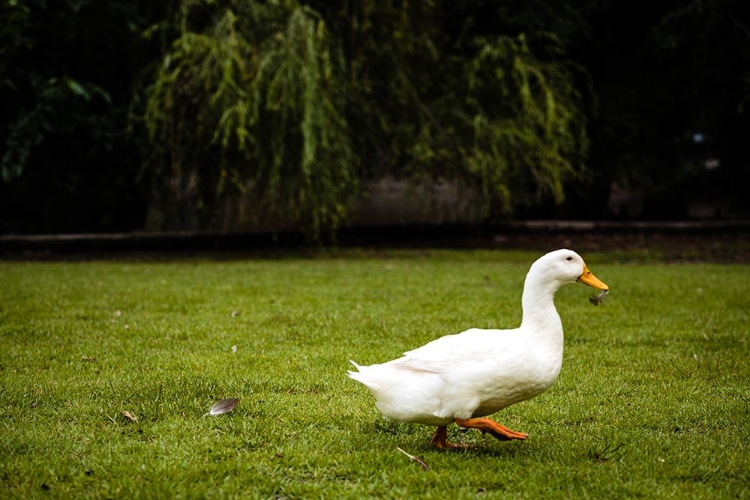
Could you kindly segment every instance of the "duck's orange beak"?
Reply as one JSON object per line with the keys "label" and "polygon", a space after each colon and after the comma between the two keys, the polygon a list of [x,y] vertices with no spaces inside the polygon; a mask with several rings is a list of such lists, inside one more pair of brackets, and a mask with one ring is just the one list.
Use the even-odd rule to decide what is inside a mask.
{"label": "duck's orange beak", "polygon": [[609,290],[609,287],[595,276],[588,268],[584,263],[583,274],[576,280],[594,288],[601,290]]}

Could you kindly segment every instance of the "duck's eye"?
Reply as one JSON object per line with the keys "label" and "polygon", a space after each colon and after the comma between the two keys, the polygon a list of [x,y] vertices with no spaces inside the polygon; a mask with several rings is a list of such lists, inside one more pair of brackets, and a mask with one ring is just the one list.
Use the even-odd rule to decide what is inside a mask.
{"label": "duck's eye", "polygon": [[570,256],[569,256],[565,259],[568,261],[572,261],[574,259]]}

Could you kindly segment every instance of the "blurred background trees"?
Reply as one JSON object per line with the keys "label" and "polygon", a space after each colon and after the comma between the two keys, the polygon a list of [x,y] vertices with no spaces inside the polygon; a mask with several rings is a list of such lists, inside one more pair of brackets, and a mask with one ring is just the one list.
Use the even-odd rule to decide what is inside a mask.
{"label": "blurred background trees", "polygon": [[[723,215],[746,214],[750,203],[742,188],[748,184],[748,99],[750,95],[750,28],[735,1],[656,2],[643,11],[612,0],[575,2],[466,0],[461,2],[380,0],[305,1],[177,0],[162,4],[141,0],[101,2],[90,0],[4,0],[0,9],[0,145],[0,230],[6,232],[167,230],[184,229],[299,228],[313,235],[325,234],[350,220],[352,207],[371,183],[389,177],[425,187],[449,184],[475,202],[483,222],[513,217],[606,217],[685,218],[691,203],[704,202]],[[619,210],[611,202],[613,189],[639,198],[638,210]]]}

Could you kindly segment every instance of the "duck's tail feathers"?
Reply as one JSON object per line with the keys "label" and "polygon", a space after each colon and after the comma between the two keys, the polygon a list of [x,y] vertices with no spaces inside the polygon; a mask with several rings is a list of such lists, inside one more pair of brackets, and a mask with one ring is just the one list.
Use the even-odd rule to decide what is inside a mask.
{"label": "duck's tail feathers", "polygon": [[351,371],[351,370],[347,372],[349,377],[355,379],[355,380],[359,380],[358,376],[361,376],[361,366],[352,360],[348,361],[359,371]]}
{"label": "duck's tail feathers", "polygon": [[349,377],[365,385],[369,388],[372,388],[376,384],[372,376],[372,372],[367,370],[369,367],[360,365],[355,362],[350,360],[350,361],[358,371],[353,371],[351,370],[347,372]]}

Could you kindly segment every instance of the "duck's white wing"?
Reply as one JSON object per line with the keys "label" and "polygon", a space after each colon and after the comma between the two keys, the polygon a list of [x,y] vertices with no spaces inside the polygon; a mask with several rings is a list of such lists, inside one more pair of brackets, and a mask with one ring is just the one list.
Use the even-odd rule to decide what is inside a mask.
{"label": "duck's white wing", "polygon": [[513,338],[510,330],[493,330],[471,329],[459,334],[444,336],[416,349],[405,352],[403,357],[390,362],[395,366],[415,371],[422,371],[443,374],[454,372],[475,365],[480,364],[497,355],[496,349],[490,346],[497,346],[498,340],[505,339],[505,344],[511,347],[512,343],[507,342]]}

